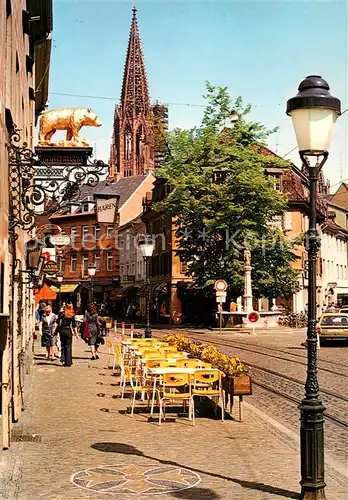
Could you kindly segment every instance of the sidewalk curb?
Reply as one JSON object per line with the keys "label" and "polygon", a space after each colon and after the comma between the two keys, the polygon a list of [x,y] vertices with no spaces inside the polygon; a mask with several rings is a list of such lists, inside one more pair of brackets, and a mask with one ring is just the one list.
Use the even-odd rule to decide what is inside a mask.
{"label": "sidewalk curb", "polygon": [[[299,452],[300,446],[300,438],[298,434],[293,431],[271,417],[250,403],[243,401],[243,403],[247,409],[248,409],[267,423],[278,430],[281,433],[287,436],[293,443]],[[337,473],[342,476],[345,481],[348,480],[348,468],[344,468],[343,464],[339,462],[333,457],[327,453],[325,453],[325,462],[328,467],[333,470]]]}

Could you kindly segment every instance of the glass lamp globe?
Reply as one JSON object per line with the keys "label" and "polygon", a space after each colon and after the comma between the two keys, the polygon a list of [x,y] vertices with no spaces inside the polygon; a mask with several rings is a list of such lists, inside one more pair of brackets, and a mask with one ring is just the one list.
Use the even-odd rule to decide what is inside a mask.
{"label": "glass lamp globe", "polygon": [[88,273],[90,277],[91,277],[95,276],[96,272],[96,266],[92,264],[91,263],[88,267]]}
{"label": "glass lamp globe", "polygon": [[151,237],[147,237],[145,238],[139,242],[139,247],[142,253],[143,257],[144,257],[148,258],[152,256],[154,251],[155,246],[154,241]]}
{"label": "glass lamp globe", "polygon": [[341,113],[341,105],[340,100],[332,96],[329,92],[330,88],[327,82],[321,76],[311,75],[302,81],[298,88],[299,92],[296,96],[288,100],[287,105],[287,114],[291,116],[293,125],[297,140],[299,151],[309,156],[318,156],[328,152],[332,137],[335,123],[337,118]]}

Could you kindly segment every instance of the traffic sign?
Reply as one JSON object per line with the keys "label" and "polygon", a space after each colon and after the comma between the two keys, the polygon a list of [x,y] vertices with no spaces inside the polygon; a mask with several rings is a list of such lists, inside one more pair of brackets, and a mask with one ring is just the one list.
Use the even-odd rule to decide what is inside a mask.
{"label": "traffic sign", "polygon": [[252,323],[254,323],[258,321],[260,317],[258,313],[259,312],[253,311],[248,314],[248,321]]}
{"label": "traffic sign", "polygon": [[55,246],[65,246],[69,245],[71,240],[69,236],[67,235],[52,235],[50,238],[50,242]]}
{"label": "traffic sign", "polygon": [[218,292],[224,292],[226,291],[228,286],[226,281],[224,280],[216,280],[214,284],[214,289]]}
{"label": "traffic sign", "polygon": [[226,298],[227,292],[223,292],[217,291],[216,294],[216,302],[222,303],[226,302]]}

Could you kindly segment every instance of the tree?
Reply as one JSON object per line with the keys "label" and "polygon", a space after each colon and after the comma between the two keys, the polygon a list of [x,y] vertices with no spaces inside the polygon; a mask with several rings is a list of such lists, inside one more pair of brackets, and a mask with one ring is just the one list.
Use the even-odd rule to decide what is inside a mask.
{"label": "tree", "polygon": [[[253,282],[258,295],[273,296],[295,293],[297,287],[297,274],[291,267],[290,262],[296,258],[292,251],[295,243],[286,240],[286,235],[272,226],[272,219],[285,211],[287,207],[286,197],[274,189],[273,179],[265,175],[266,166],[290,167],[287,162],[279,158],[261,154],[261,147],[272,132],[258,122],[246,121],[252,106],[244,107],[240,96],[233,103],[226,87],[216,87],[207,82],[207,106],[200,126],[188,130],[176,129],[167,135],[167,158],[164,166],[157,172],[157,176],[165,178],[172,188],[171,192],[163,201],[156,204],[155,209],[169,213],[177,221],[178,252],[182,261],[188,263],[188,273],[194,276],[199,287],[207,287],[217,279],[225,279],[228,283],[231,297],[241,296],[243,285],[243,252],[246,247],[252,249]],[[233,126],[230,120],[232,109],[240,118]]]}

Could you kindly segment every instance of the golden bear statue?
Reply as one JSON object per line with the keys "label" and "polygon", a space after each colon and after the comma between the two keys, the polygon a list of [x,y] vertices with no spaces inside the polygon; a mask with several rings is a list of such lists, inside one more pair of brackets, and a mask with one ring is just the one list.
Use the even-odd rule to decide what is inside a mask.
{"label": "golden bear statue", "polygon": [[[41,146],[81,147],[89,146],[89,144],[86,140],[79,138],[79,131],[84,126],[93,126],[100,127],[102,124],[97,115],[89,108],[61,108],[48,111],[43,114],[40,121],[39,144]],[[66,140],[53,143],[50,141],[57,130],[66,130]]]}

